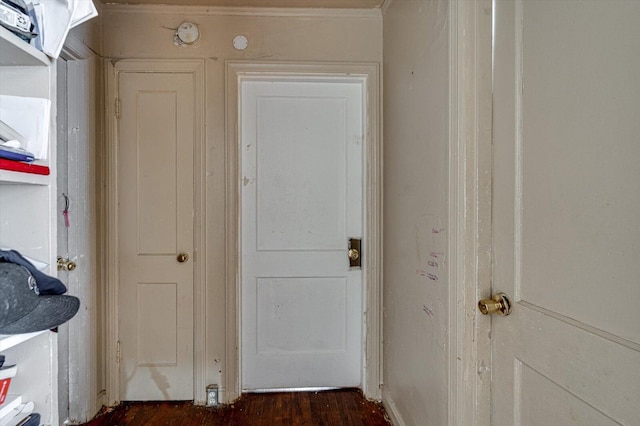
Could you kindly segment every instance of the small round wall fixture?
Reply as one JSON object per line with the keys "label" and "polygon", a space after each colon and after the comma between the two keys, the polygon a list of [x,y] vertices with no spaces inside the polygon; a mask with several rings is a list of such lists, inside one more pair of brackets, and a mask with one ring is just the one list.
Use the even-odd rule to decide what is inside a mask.
{"label": "small round wall fixture", "polygon": [[233,45],[235,49],[240,51],[245,50],[248,46],[248,40],[246,36],[242,35],[238,35],[234,37],[233,41]]}
{"label": "small round wall fixture", "polygon": [[184,22],[177,28],[174,39],[176,45],[192,45],[196,43],[200,38],[200,34],[197,25],[193,23],[189,22]]}

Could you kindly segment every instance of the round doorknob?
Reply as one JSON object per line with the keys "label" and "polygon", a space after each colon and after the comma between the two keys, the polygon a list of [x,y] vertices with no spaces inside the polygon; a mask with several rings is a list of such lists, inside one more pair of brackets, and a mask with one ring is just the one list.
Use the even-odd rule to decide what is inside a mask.
{"label": "round doorknob", "polygon": [[76,263],[68,259],[65,259],[61,257],[57,257],[57,269],[60,271],[72,271],[76,269],[77,265]]}
{"label": "round doorknob", "polygon": [[356,249],[349,249],[348,254],[349,259],[353,261],[357,260],[359,257],[359,251]]}
{"label": "round doorknob", "polygon": [[182,252],[178,254],[176,258],[179,263],[183,263],[188,261],[189,257],[188,253],[184,252]]}
{"label": "round doorknob", "polygon": [[508,296],[504,293],[498,293],[491,299],[483,299],[478,302],[478,307],[480,311],[483,315],[490,315],[496,313],[501,316],[506,316],[510,314],[512,309],[512,305],[510,300]]}

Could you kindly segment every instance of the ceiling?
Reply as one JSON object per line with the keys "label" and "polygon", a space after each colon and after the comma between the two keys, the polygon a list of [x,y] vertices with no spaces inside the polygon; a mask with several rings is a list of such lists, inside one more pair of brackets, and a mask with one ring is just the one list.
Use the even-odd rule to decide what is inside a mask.
{"label": "ceiling", "polygon": [[385,0],[99,0],[103,3],[134,4],[163,4],[184,6],[189,5],[201,6],[232,7],[256,7],[299,8],[346,8],[350,9],[373,8],[381,7]]}

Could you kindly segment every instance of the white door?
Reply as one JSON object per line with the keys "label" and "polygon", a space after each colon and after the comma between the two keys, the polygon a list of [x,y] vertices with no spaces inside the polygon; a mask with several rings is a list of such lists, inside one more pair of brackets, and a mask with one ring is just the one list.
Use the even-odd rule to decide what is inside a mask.
{"label": "white door", "polygon": [[[76,193],[71,194],[69,189],[74,189],[73,181],[69,186],[69,157],[68,153],[70,134],[68,130],[70,118],[67,61],[60,58],[56,64],[56,121],[57,141],[56,145],[57,201],[57,256],[69,259],[71,253],[75,254],[75,248],[70,246],[69,229],[66,225],[63,215],[68,214],[69,207],[71,197],[76,198]],[[63,324],[58,331],[58,416],[64,422],[69,416],[70,390],[69,375],[69,363],[70,359],[69,346],[69,324]],[[57,272],[57,277],[69,288],[70,273],[64,269]]]}
{"label": "white door", "polygon": [[58,271],[58,277],[67,287],[68,293],[80,298],[82,307],[73,320],[59,328],[58,344],[59,356],[58,406],[60,419],[78,422],[85,421],[95,413],[97,396],[97,319],[96,311],[95,222],[94,204],[95,164],[92,133],[95,122],[92,116],[95,91],[92,87],[90,73],[94,70],[87,60],[67,60],[59,59],[57,63],[57,135],[56,154],[58,216],[57,221],[57,255],[70,262],[70,270],[63,269]]}
{"label": "white door", "polygon": [[194,214],[193,201],[194,185],[193,158],[196,110],[194,75],[190,73],[134,72],[120,72],[118,82],[120,101],[118,151],[118,194],[119,312],[120,400],[193,400],[193,240]]}
{"label": "white door", "polygon": [[640,77],[640,1],[500,0],[495,2],[494,139],[494,292],[508,292],[514,303],[512,315],[492,318],[492,425],[637,425],[640,420],[640,222],[638,214],[640,210]]}
{"label": "white door", "polygon": [[363,192],[362,156],[363,148],[363,89],[360,81],[313,80],[305,81],[283,78],[244,80],[240,83],[242,175],[241,184],[242,302],[242,387],[244,391],[277,389],[360,386],[362,365],[362,268],[350,268],[347,252],[349,238],[363,238]]}

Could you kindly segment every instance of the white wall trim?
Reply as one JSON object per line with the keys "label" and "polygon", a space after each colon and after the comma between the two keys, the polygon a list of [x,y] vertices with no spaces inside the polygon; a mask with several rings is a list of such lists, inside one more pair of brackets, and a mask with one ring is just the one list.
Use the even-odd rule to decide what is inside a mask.
{"label": "white wall trim", "polygon": [[118,278],[119,274],[117,246],[118,248],[117,196],[118,192],[117,183],[117,149],[116,145],[117,125],[115,118],[114,105],[117,92],[117,85],[115,68],[111,61],[104,60],[105,100],[105,146],[106,168],[105,172],[106,180],[106,202],[104,226],[105,248],[105,265],[103,274],[105,287],[105,321],[106,339],[105,346],[106,394],[106,406],[118,405],[119,399],[119,370],[116,358],[119,337],[118,328]]}
{"label": "white wall trim", "polygon": [[69,34],[65,40],[61,53],[61,57],[67,60],[81,60],[90,58],[98,55],[94,51],[84,44],[82,41],[70,34]]}
{"label": "white wall trim", "polygon": [[393,2],[393,0],[384,0],[383,3],[380,8],[382,16],[383,14],[383,17],[391,6]]}
{"label": "white wall trim", "polygon": [[223,375],[224,390],[227,403],[240,396],[240,328],[239,267],[240,263],[239,244],[239,191],[238,114],[238,81],[241,76],[269,76],[280,75],[308,77],[362,77],[365,81],[367,127],[365,131],[366,144],[365,161],[366,184],[365,189],[365,236],[367,240],[367,256],[364,315],[365,326],[364,335],[363,391],[366,397],[381,400],[382,328],[382,150],[380,108],[381,97],[379,63],[308,63],[302,64],[278,62],[254,63],[239,61],[230,61],[226,63],[225,105],[226,123],[225,135],[226,153],[225,211],[226,297],[226,364]]}
{"label": "white wall trim", "polygon": [[203,60],[186,60],[165,59],[161,60],[121,60],[114,63],[106,62],[107,103],[106,107],[107,127],[107,208],[106,293],[107,317],[106,321],[107,335],[106,350],[107,388],[107,405],[114,405],[118,403],[120,394],[119,367],[116,357],[119,337],[118,324],[118,237],[117,208],[118,202],[117,171],[118,122],[115,118],[114,109],[115,99],[118,94],[118,77],[121,72],[189,72],[194,74],[196,105],[195,119],[196,123],[194,153],[194,310],[194,403],[202,403],[206,401],[205,389],[206,367],[206,234],[204,205],[206,205],[205,180],[205,99],[205,65]]}
{"label": "white wall trim", "polygon": [[161,5],[135,5],[113,4],[103,5],[103,10],[105,14],[111,13],[132,14],[146,14],[150,13],[181,16],[185,15],[212,16],[241,16],[264,17],[317,17],[346,18],[350,19],[357,18],[380,18],[381,12],[380,8],[361,9],[319,8],[275,8],[253,7],[189,6]]}
{"label": "white wall trim", "polygon": [[488,426],[490,422],[490,375],[489,370],[490,348],[488,339],[478,338],[489,334],[490,321],[478,313],[477,304],[480,294],[490,294],[492,257],[491,250],[491,142],[492,101],[491,96],[491,12],[491,0],[480,0],[472,2],[450,2],[450,35],[449,188],[449,217],[451,228],[449,243],[450,260],[449,269],[451,284],[449,296],[449,390],[448,425],[453,426]]}
{"label": "white wall trim", "polygon": [[405,426],[406,424],[402,418],[399,411],[388,390],[389,389],[383,388],[382,393],[382,404],[385,409],[386,413],[392,422],[393,426]]}

